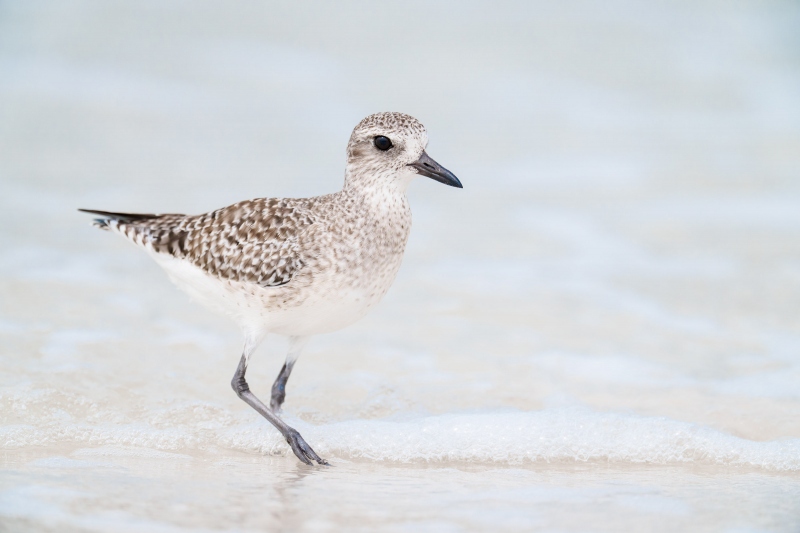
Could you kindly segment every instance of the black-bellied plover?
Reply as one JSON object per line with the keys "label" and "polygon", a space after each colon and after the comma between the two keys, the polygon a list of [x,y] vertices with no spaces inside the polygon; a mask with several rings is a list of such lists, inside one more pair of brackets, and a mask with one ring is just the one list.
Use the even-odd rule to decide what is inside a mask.
{"label": "black-bellied plover", "polygon": [[[340,329],[363,317],[387,292],[399,269],[411,227],[411,213],[405,190],[418,174],[461,189],[462,185],[455,175],[431,159],[425,151],[428,141],[425,127],[410,115],[386,112],[368,116],[355,127],[348,143],[344,188],[335,194],[303,199],[264,198],[244,201],[201,215],[162,214],[131,214],[81,209],[98,216],[94,225],[118,233],[148,251],[178,286],[196,300],[233,318],[243,330],[245,338],[243,352],[231,384],[237,395],[274,425],[281,433],[297,457],[306,464],[326,464],[303,439],[301,435],[278,416],[292,368],[310,336]],[[287,358],[272,388],[269,408],[250,391],[245,376],[250,355],[269,332],[290,337]]]}

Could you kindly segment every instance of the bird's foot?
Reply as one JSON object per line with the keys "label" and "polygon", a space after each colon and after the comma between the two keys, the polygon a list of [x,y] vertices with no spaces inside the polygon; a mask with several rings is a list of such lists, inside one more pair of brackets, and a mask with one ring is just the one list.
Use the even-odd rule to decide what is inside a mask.
{"label": "bird's foot", "polygon": [[320,465],[330,465],[327,461],[319,457],[296,430],[292,428],[289,428],[285,436],[287,442],[296,456],[303,462],[309,465],[313,465],[312,461],[316,461]]}

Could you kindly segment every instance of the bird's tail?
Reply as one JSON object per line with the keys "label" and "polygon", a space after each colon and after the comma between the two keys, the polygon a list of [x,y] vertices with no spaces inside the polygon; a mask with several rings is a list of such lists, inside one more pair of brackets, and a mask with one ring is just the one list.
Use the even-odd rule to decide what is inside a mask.
{"label": "bird's tail", "polygon": [[93,225],[98,228],[108,230],[109,228],[109,223],[113,222],[125,224],[135,222],[159,218],[164,215],[152,214],[138,214],[126,213],[110,212],[98,210],[82,209],[78,209],[79,211],[96,215],[100,217],[93,220]]}

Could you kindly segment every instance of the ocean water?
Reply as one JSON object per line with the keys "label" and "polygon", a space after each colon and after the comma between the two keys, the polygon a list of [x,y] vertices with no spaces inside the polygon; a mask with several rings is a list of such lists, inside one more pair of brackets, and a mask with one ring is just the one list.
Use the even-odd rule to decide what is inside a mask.
{"label": "ocean water", "polygon": [[[0,3],[0,487],[0,531],[476,531],[797,531],[800,525],[800,9],[795,2],[687,3],[509,2],[341,3],[93,2]],[[121,239],[93,229],[78,207],[126,211],[198,213],[253,196],[315,196],[341,187],[346,139],[358,119],[380,110],[408,111],[428,126],[431,156],[460,177],[463,191],[420,179],[409,190],[415,224],[398,280],[376,311],[352,327],[312,339],[288,383],[286,418],[332,466],[314,469],[298,463],[277,432],[229,390],[243,341],[233,325],[190,302],[146,256]],[[268,337],[247,372],[251,388],[265,398],[283,362],[286,340]]]}

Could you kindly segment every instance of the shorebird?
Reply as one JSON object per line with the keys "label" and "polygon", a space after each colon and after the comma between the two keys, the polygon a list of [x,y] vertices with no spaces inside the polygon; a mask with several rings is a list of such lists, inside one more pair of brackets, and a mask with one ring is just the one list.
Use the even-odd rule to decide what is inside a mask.
{"label": "shorebird", "polygon": [[[360,319],[382,299],[397,275],[410,232],[411,212],[405,191],[414,177],[425,176],[452,187],[463,187],[457,177],[428,156],[425,150],[428,142],[426,128],[414,118],[403,113],[387,112],[367,116],[355,127],[348,142],[344,187],[337,193],[310,198],[263,198],[247,200],[202,215],[121,213],[83,209],[79,210],[96,215],[95,226],[121,235],[147,251],[178,286],[197,301],[232,318],[242,330],[245,338],[242,354],[230,385],[238,396],[270,422],[281,433],[297,457],[306,464],[327,464],[296,431],[279,417],[290,372],[311,335],[335,331]],[[268,333],[289,337],[289,349],[283,366],[272,387],[269,407],[251,392],[245,377],[250,356]]]}

